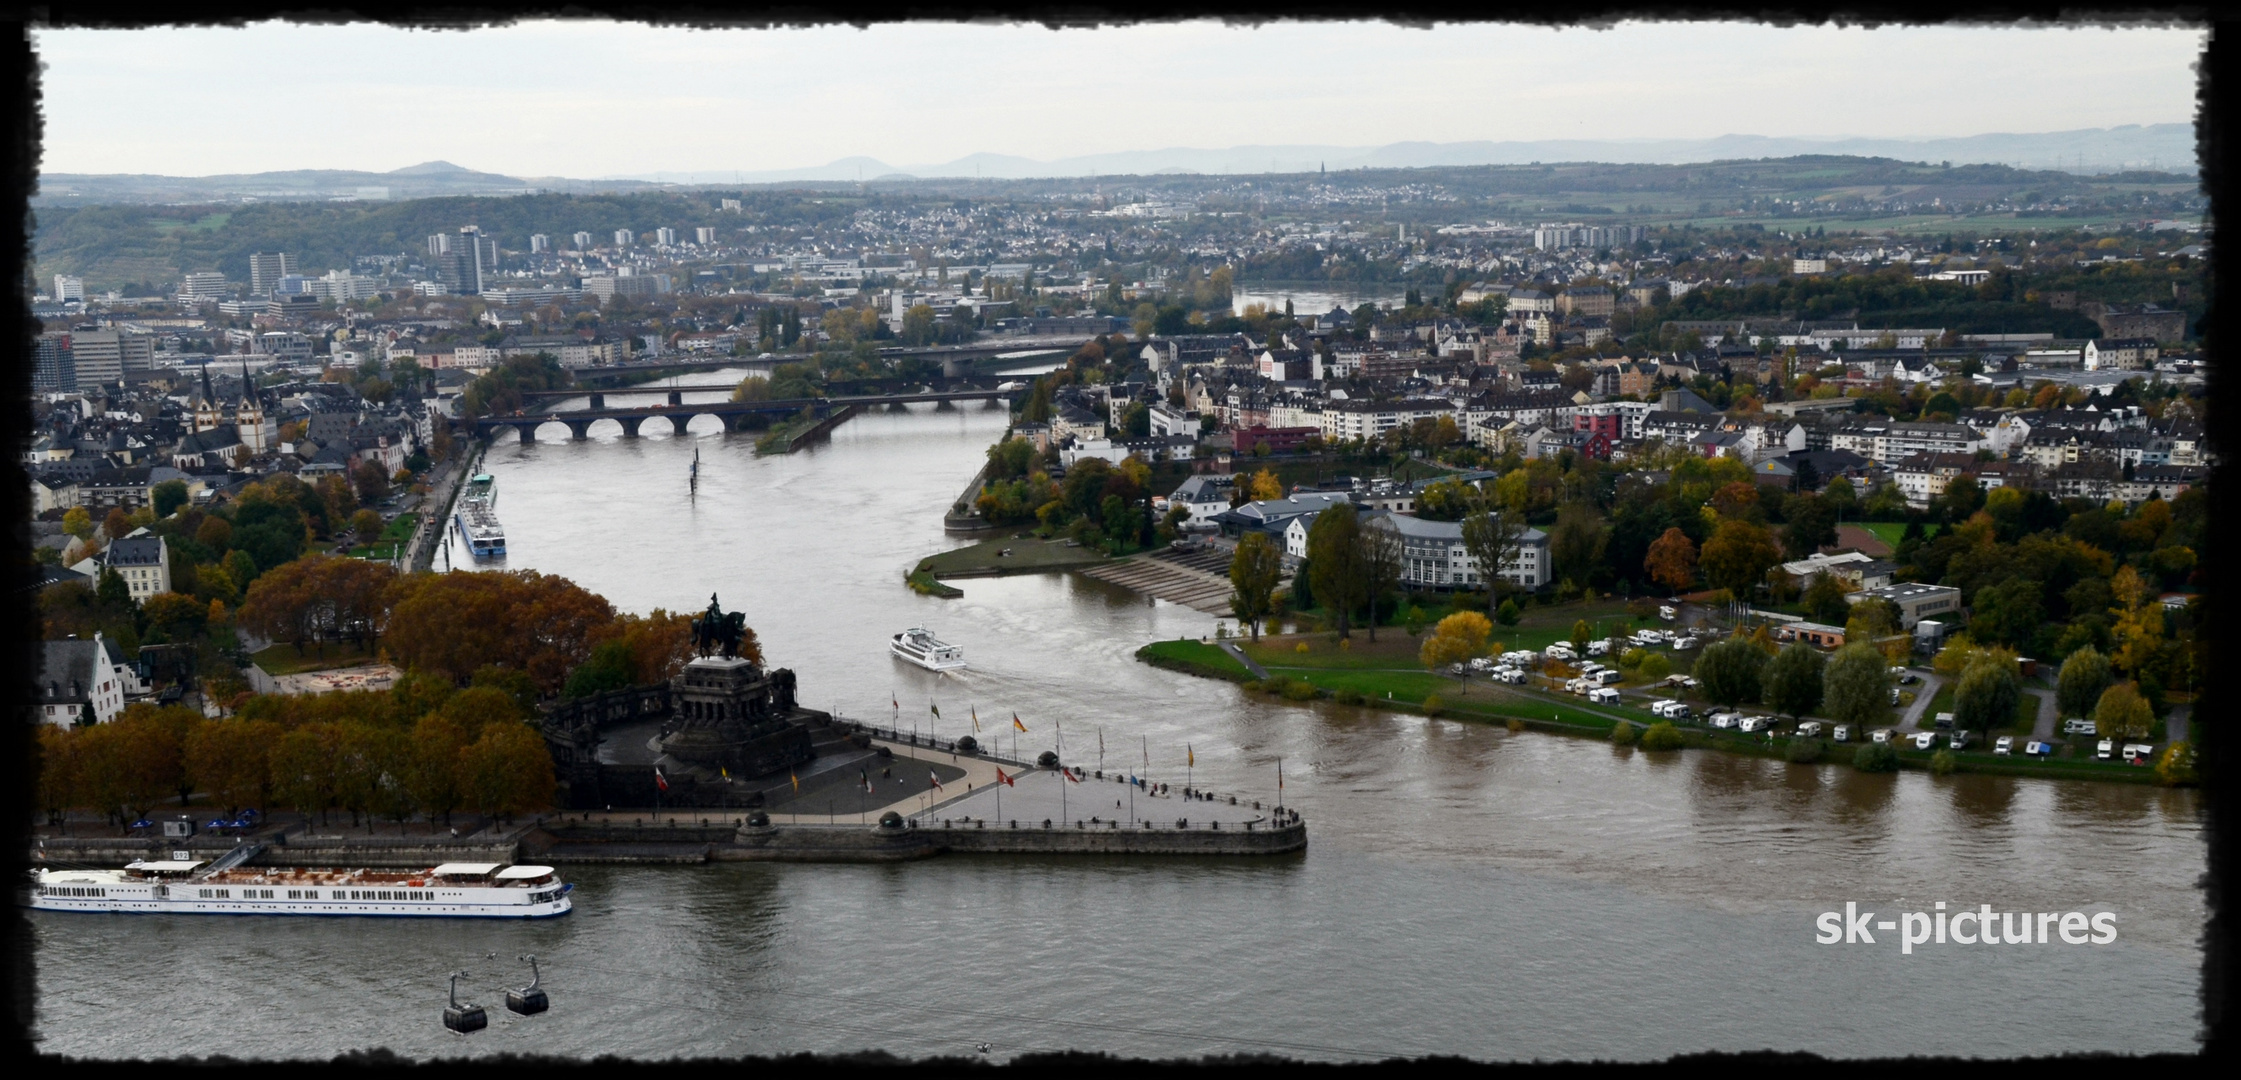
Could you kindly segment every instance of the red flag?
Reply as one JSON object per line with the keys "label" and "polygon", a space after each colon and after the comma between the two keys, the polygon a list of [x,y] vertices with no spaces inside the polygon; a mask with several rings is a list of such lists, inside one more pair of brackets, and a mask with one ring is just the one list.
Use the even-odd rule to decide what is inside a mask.
{"label": "red flag", "polygon": [[930,770],[930,778],[932,786],[935,790],[941,790],[942,786],[939,781],[938,776]]}
{"label": "red flag", "polygon": [[1012,777],[1004,772],[999,765],[996,770],[998,780],[1002,783],[1008,786],[1016,786]]}
{"label": "red flag", "polygon": [[1072,768],[1062,766],[1060,769],[1061,774],[1069,781],[1076,783],[1081,783],[1080,779],[1076,776]]}
{"label": "red flag", "polygon": [[657,767],[655,771],[655,779],[658,790],[665,792],[669,790],[669,785],[661,770]]}

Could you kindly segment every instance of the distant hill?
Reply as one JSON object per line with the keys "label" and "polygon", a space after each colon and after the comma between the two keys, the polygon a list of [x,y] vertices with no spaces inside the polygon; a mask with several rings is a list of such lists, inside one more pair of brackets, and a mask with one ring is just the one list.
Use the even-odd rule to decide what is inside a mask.
{"label": "distant hill", "polygon": [[210,203],[249,200],[391,200],[460,195],[505,195],[538,192],[594,194],[727,184],[833,183],[963,178],[989,179],[1314,173],[1325,170],[1400,169],[1569,163],[1678,164],[1833,155],[1963,165],[1996,165],[2097,175],[2141,170],[2196,174],[2195,130],[2189,124],[2157,124],[2030,134],[1990,134],[1940,139],[1807,138],[1730,135],[1707,139],[1675,139],[1403,142],[1371,147],[1298,144],[1113,152],[1043,161],[1006,154],[978,153],[936,164],[896,165],[861,155],[806,168],[646,174],[585,179],[509,176],[436,161],[385,172],[307,170],[201,177],[52,173],[42,175],[35,207],[128,203]]}

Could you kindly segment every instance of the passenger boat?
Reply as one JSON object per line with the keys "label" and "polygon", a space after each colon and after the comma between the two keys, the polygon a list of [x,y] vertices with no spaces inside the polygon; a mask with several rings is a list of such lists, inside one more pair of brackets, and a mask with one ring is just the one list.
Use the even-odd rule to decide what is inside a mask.
{"label": "passenger boat", "polygon": [[118,870],[80,869],[33,869],[29,906],[41,910],[131,913],[324,915],[519,918],[553,917],[572,910],[571,884],[561,882],[553,867],[496,863],[445,863],[422,872],[239,867],[213,870],[204,860],[135,861]]}
{"label": "passenger boat", "polygon": [[504,530],[495,513],[495,484],[493,475],[485,473],[473,476],[458,498],[455,520],[474,557],[479,558],[498,558],[507,554]]}
{"label": "passenger boat", "polygon": [[941,672],[962,669],[968,666],[959,648],[940,641],[925,627],[915,627],[892,636],[889,649],[894,656],[931,671]]}

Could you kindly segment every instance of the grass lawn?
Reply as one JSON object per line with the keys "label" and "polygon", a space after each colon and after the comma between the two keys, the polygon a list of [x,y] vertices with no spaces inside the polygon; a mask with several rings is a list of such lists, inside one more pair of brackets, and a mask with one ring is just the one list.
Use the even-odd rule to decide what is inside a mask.
{"label": "grass lawn", "polygon": [[410,539],[420,524],[420,516],[416,513],[399,514],[399,516],[389,522],[379,539],[391,543],[400,543]]}
{"label": "grass lawn", "polygon": [[1160,641],[1149,644],[1138,650],[1137,657],[1156,666],[1211,677],[1242,681],[1254,678],[1250,670],[1216,645],[1194,641]]}
{"label": "grass lawn", "polygon": [[300,657],[291,643],[276,644],[251,655],[252,661],[269,675],[277,676],[352,666],[378,659],[352,643],[328,643],[323,647],[308,643]]}
{"label": "grass lawn", "polygon": [[1872,533],[1895,551],[1907,526],[1902,522],[1853,522],[1849,523]]}
{"label": "grass lawn", "polygon": [[[1064,540],[1045,541],[1033,538],[1017,539],[1006,537],[968,545],[926,557],[915,568],[934,577],[965,576],[983,576],[1071,569],[1107,561],[1102,552],[1094,547],[1069,547]],[[998,554],[1006,549],[1012,553],[1007,556]]]}

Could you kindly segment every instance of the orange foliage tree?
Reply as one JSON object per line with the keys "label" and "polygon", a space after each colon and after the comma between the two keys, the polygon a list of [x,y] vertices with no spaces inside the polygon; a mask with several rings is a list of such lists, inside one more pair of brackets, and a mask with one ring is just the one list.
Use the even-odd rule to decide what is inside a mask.
{"label": "orange foliage tree", "polygon": [[388,593],[392,602],[388,623],[391,654],[411,668],[444,675],[463,685],[486,664],[526,671],[545,695],[556,692],[572,668],[587,659],[595,646],[622,631],[611,603],[563,578],[523,570],[519,571],[413,575],[395,580]]}

